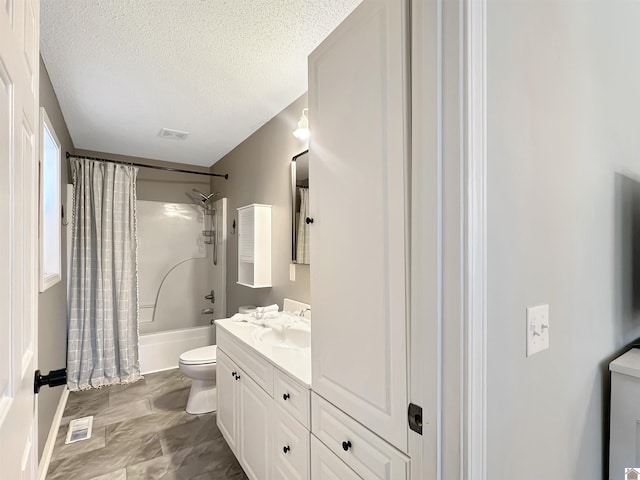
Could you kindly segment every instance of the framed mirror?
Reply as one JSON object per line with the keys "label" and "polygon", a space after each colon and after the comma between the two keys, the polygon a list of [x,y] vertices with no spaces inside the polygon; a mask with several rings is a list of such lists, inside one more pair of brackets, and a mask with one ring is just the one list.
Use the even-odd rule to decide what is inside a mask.
{"label": "framed mirror", "polygon": [[309,160],[308,149],[292,158],[291,165],[291,187],[292,209],[292,262],[298,264],[310,264],[309,243],[309,226],[305,221],[309,214]]}

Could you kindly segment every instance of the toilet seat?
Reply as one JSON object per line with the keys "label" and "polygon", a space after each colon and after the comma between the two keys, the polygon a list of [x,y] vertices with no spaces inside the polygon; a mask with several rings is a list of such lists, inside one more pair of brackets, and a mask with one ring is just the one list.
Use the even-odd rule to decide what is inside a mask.
{"label": "toilet seat", "polygon": [[196,365],[215,364],[217,356],[217,345],[206,346],[187,351],[181,354],[179,358],[179,362],[185,365]]}

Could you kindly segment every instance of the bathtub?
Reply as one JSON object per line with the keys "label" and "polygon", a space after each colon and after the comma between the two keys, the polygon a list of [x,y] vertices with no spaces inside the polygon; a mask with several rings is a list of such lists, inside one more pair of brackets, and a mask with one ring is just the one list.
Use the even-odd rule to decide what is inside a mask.
{"label": "bathtub", "polygon": [[200,347],[210,345],[215,343],[215,326],[211,325],[195,327],[181,329],[169,330],[155,333],[141,334],[139,337],[139,356],[141,373],[143,374],[176,368],[178,367],[179,355],[184,352],[191,349]]}

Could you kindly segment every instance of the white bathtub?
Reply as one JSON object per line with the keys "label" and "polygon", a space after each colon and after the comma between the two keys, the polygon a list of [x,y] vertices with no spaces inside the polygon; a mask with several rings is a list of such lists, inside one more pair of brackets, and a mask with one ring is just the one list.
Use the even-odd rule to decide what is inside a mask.
{"label": "white bathtub", "polygon": [[145,334],[141,334],[139,338],[139,346],[140,368],[142,374],[177,368],[180,354],[188,350],[204,346],[210,345],[215,343],[215,326],[211,325],[181,329],[171,330],[155,333]]}

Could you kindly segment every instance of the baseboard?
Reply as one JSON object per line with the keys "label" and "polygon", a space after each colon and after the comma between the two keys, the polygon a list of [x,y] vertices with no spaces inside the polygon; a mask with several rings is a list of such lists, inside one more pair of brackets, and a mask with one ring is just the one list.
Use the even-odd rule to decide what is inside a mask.
{"label": "baseboard", "polygon": [[60,425],[69,394],[69,390],[65,387],[59,401],[57,409],[53,419],[52,423],[38,468],[38,480],[45,480],[53,452]]}

